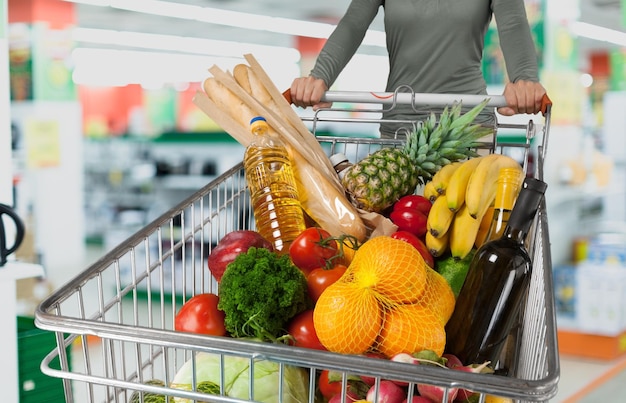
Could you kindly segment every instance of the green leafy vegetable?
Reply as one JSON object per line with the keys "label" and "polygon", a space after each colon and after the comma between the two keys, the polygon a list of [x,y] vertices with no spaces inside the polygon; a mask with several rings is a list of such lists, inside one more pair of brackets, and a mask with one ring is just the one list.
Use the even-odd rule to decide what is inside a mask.
{"label": "green leafy vegetable", "polygon": [[236,259],[227,266],[220,283],[218,308],[225,313],[225,326],[228,332],[234,337],[251,337],[261,340],[276,340],[284,334],[286,325],[291,318],[310,307],[310,300],[307,293],[307,286],[306,277],[297,267],[293,265],[288,255],[279,255],[264,248],[251,247],[246,253],[239,254]]}
{"label": "green leafy vegetable", "polygon": [[[293,366],[285,365],[282,371],[283,380],[282,387],[282,401],[280,397],[281,384],[280,379],[281,373],[279,363],[263,360],[254,360],[253,392],[255,396],[250,396],[250,377],[252,370],[250,366],[251,360],[245,357],[231,356],[224,356],[223,369],[220,355],[200,352],[195,355],[195,377],[199,390],[202,383],[214,384],[219,395],[222,371],[224,375],[224,394],[229,397],[266,403],[276,403],[280,401],[284,403],[305,403],[308,399],[308,374],[305,369]],[[190,359],[179,369],[170,386],[177,389],[190,390],[194,374],[194,366],[193,359]],[[190,400],[182,398],[174,398],[173,403],[190,403]]]}
{"label": "green leafy vegetable", "polygon": [[[129,403],[138,403],[142,402],[147,403],[166,403],[166,397],[162,394],[157,394],[149,392],[143,393],[143,401],[140,396],[141,392],[135,391],[131,396]],[[158,379],[154,379],[145,382],[146,385],[150,385],[165,386],[164,382]]]}
{"label": "green leafy vegetable", "polygon": [[[140,399],[141,392],[135,391],[131,396],[129,403],[169,403],[179,401],[175,399],[167,399],[165,395],[149,392],[143,393],[143,400]],[[197,382],[196,390],[201,393],[215,395],[220,395],[220,387],[213,382],[207,381]],[[173,388],[185,390],[189,391],[193,390],[191,380],[189,384],[172,385]],[[144,383],[150,385],[165,386],[164,382],[158,379],[153,379]]]}

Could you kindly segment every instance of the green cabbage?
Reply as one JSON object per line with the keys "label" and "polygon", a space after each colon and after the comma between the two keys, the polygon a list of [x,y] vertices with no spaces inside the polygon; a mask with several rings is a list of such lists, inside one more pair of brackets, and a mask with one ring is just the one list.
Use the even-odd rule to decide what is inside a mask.
{"label": "green cabbage", "polygon": [[[226,396],[246,400],[252,400],[267,403],[279,403],[279,363],[259,359],[254,361],[254,380],[253,384],[254,400],[249,395],[250,359],[242,357],[224,355],[224,392]],[[283,403],[303,403],[308,401],[308,372],[302,368],[285,365],[283,371]],[[200,352],[195,355],[196,365],[196,383],[210,382],[220,386],[221,378],[221,362],[220,355]],[[191,390],[193,371],[192,359],[189,359],[178,371],[171,384],[172,388]],[[174,398],[174,403],[187,403],[192,401],[182,398]]]}
{"label": "green cabbage", "polygon": [[[143,393],[143,403],[166,403],[166,397],[162,394],[157,394],[149,392]],[[138,403],[142,402],[139,391],[135,391],[131,396],[129,403]],[[165,386],[164,382],[158,379],[154,379],[145,382],[145,384],[150,385]]]}

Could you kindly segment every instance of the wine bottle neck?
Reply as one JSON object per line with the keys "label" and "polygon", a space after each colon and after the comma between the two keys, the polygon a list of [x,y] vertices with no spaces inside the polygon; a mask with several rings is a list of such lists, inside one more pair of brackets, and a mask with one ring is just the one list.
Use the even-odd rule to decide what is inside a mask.
{"label": "wine bottle neck", "polygon": [[545,192],[547,185],[542,181],[532,178],[527,178],[524,182],[523,186],[512,211],[504,234],[505,237],[517,240],[523,240],[528,233],[532,224],[542,198]]}
{"label": "wine bottle neck", "polygon": [[522,244],[525,240],[529,230],[530,225],[528,225],[528,228],[514,228],[508,225],[505,229],[502,237],[510,239],[518,243]]}

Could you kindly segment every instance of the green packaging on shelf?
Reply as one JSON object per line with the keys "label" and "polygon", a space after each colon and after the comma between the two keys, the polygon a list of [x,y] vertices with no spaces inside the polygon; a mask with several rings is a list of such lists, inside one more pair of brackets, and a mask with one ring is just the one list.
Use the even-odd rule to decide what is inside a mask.
{"label": "green packaging on shelf", "polygon": [[[45,356],[56,348],[56,336],[54,332],[38,329],[34,323],[34,319],[30,317],[17,316],[18,343],[19,378],[19,393],[20,403],[60,402],[65,400],[64,388],[62,379],[48,376],[41,372],[40,365]],[[55,368],[59,368],[58,358],[51,365]],[[67,350],[69,362],[71,355],[71,345]]]}

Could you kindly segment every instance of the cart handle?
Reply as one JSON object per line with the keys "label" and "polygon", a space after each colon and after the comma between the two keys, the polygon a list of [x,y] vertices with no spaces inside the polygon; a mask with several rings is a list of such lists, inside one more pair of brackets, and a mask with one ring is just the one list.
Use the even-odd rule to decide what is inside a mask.
{"label": "cart handle", "polygon": [[548,96],[547,94],[544,94],[542,98],[540,110],[543,115],[545,115],[550,112],[550,110],[552,106],[552,102]]}
{"label": "cart handle", "polygon": [[[374,103],[386,105],[395,104],[418,105],[427,105],[439,107],[444,107],[460,101],[469,106],[477,105],[489,98],[487,106],[498,107],[508,106],[503,95],[487,95],[449,94],[416,93],[406,92],[385,92],[379,93],[375,92],[355,91],[327,91],[322,97],[321,101],[326,102],[331,102]],[[552,103],[545,93],[541,103],[541,112],[545,115],[549,110]],[[290,88],[282,93],[286,100],[291,104],[291,99]]]}

